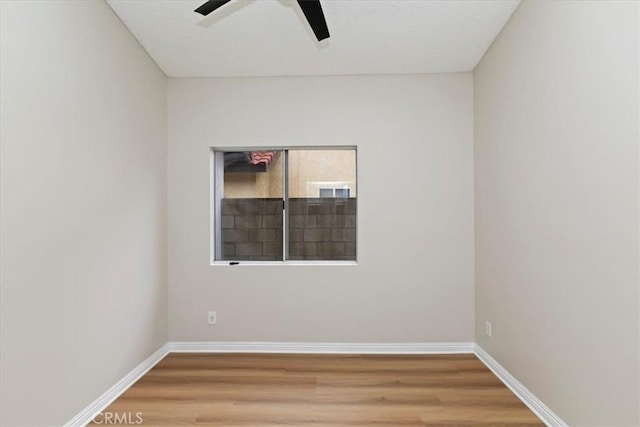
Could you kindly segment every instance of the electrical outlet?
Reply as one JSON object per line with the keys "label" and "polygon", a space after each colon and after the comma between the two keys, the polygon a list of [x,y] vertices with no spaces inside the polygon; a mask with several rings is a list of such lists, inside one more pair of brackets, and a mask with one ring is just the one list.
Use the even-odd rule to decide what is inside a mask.
{"label": "electrical outlet", "polygon": [[215,311],[209,311],[208,314],[208,323],[209,325],[213,325],[217,324],[217,315]]}
{"label": "electrical outlet", "polygon": [[491,322],[487,321],[486,320],[485,329],[485,334],[490,337],[492,336],[492,326]]}

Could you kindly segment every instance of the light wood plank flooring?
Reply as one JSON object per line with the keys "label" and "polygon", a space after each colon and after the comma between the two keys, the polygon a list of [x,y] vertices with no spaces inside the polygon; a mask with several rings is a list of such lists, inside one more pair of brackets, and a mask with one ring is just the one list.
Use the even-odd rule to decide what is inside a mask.
{"label": "light wood plank flooring", "polygon": [[287,355],[265,354],[171,354],[166,357],[104,411],[119,414],[130,413],[130,419],[136,422],[136,413],[140,412],[145,425],[271,426],[276,425],[327,427],[350,426],[539,426],[543,423],[473,355]]}

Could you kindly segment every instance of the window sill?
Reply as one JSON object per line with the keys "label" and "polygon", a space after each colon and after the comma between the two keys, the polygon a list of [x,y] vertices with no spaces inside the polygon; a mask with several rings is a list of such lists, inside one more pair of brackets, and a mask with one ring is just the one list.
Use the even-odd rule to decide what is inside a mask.
{"label": "window sill", "polygon": [[358,266],[358,261],[306,261],[303,260],[299,261],[237,261],[239,264],[229,264],[235,261],[214,261],[209,265],[216,267],[222,266],[231,267],[254,266]]}

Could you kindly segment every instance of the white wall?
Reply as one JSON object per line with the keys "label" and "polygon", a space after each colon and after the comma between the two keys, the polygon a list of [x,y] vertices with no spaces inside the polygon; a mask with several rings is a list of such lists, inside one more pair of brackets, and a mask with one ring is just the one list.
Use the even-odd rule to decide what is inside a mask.
{"label": "white wall", "polygon": [[62,425],[167,341],[166,228],[166,79],[106,4],[100,1],[4,1],[0,2],[1,177],[1,366],[2,370],[0,424],[9,426],[26,425]]}
{"label": "white wall", "polygon": [[[639,229],[638,186],[638,2],[541,2],[523,1],[474,72],[475,104],[476,314],[476,336],[478,343],[570,425],[639,425],[639,379],[638,234]],[[493,323],[492,339],[484,336],[484,324],[487,319]]]}
{"label": "white wall", "polygon": [[[350,342],[473,342],[473,290],[472,75],[467,74],[379,77],[333,77],[238,79],[168,79],[169,229],[170,340]],[[358,145],[358,266],[209,266],[209,150],[211,146]],[[218,326],[207,326],[206,311],[218,311]]]}

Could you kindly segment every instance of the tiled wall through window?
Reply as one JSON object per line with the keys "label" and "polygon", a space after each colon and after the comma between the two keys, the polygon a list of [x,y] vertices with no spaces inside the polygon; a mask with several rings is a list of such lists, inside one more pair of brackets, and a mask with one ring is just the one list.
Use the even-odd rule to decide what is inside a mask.
{"label": "tiled wall through window", "polygon": [[222,199],[222,260],[274,261],[282,260],[283,244],[283,236],[282,232],[283,218],[282,199],[267,199],[250,198],[246,199]]}
{"label": "tiled wall through window", "polygon": [[[356,198],[291,198],[289,202],[289,260],[356,260]],[[275,261],[282,260],[282,199],[222,199],[222,260]]]}
{"label": "tiled wall through window", "polygon": [[289,259],[294,260],[356,260],[356,198],[299,198],[290,200],[289,205]]}

